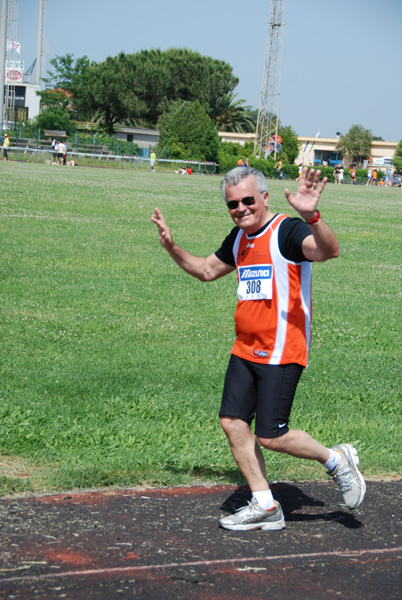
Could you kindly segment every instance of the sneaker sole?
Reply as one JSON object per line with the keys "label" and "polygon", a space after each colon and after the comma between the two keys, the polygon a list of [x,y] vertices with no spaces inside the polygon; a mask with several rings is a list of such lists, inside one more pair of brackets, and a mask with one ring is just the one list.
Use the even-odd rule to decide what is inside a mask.
{"label": "sneaker sole", "polygon": [[223,524],[219,522],[220,526],[225,529],[237,531],[243,531],[256,530],[260,529],[264,531],[278,531],[283,529],[286,527],[285,520],[283,519],[280,521],[272,523],[266,522],[242,524],[235,524],[231,525]]}

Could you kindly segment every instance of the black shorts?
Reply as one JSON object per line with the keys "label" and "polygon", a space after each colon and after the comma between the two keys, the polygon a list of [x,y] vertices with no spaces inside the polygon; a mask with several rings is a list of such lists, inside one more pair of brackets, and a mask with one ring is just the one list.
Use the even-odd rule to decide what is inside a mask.
{"label": "black shorts", "polygon": [[226,375],[219,416],[239,418],[250,425],[255,416],[255,435],[264,438],[275,438],[287,433],[290,414],[298,382],[303,371],[303,366],[298,364],[268,365],[248,361],[231,354]]}

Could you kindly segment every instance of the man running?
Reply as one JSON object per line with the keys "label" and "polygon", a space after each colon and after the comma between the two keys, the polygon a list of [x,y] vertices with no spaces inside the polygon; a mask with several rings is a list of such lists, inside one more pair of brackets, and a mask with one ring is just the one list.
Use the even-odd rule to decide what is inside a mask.
{"label": "man running", "polygon": [[[330,449],[314,439],[306,432],[289,428],[290,413],[298,382],[308,359],[311,330],[311,263],[329,260],[339,255],[339,243],[334,233],[322,218],[317,205],[328,179],[320,181],[320,171],[303,169],[295,197],[285,188],[287,201],[299,214],[301,219],[271,212],[265,176],[257,169],[238,167],[227,173],[222,183],[222,194],[235,227],[215,253],[205,258],[192,255],[176,244],[161,212],[157,207],[151,219],[157,225],[161,245],[184,271],[202,281],[213,281],[237,269],[238,285],[238,304],[235,312],[236,336],[226,375],[220,412],[220,422],[229,442],[234,459],[246,479],[252,494],[251,502],[234,514],[222,518],[219,522],[223,528],[235,530],[263,529],[278,530],[286,527],[281,505],[274,500],[265,473],[265,464],[261,447],[300,458],[315,460],[322,464],[338,485],[348,508],[356,508],[362,503],[366,488],[364,480],[358,469],[359,459],[356,449],[350,444],[340,444]],[[255,434],[249,427],[255,418]]]}

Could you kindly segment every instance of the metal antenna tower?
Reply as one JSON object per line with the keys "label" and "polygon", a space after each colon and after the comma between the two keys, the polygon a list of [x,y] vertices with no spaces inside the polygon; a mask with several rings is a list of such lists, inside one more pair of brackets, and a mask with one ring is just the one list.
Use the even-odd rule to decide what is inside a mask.
{"label": "metal antenna tower", "polygon": [[38,23],[37,46],[36,71],[35,74],[35,85],[43,87],[41,79],[46,74],[47,64],[47,42],[45,38],[47,11],[47,0],[39,0],[39,14]]}
{"label": "metal antenna tower", "polygon": [[278,133],[280,86],[285,15],[286,5],[286,0],[271,0],[270,14],[269,18],[267,40],[258,116],[254,149],[254,155],[258,157],[266,156],[273,151],[275,159],[277,151],[276,137]]}
{"label": "metal antenna tower", "polygon": [[16,49],[15,45],[17,38],[18,6],[18,0],[8,0],[7,29],[6,56],[6,72],[5,83],[4,106],[3,123],[5,128],[9,129],[15,121],[15,83],[17,76],[19,63],[16,56]]}

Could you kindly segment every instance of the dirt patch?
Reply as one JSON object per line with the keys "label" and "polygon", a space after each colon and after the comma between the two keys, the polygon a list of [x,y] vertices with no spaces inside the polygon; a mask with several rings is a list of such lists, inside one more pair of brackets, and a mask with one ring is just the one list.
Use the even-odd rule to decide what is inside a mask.
{"label": "dirt patch", "polygon": [[0,476],[11,478],[27,478],[32,476],[35,470],[32,464],[27,460],[21,457],[15,456],[0,456]]}

